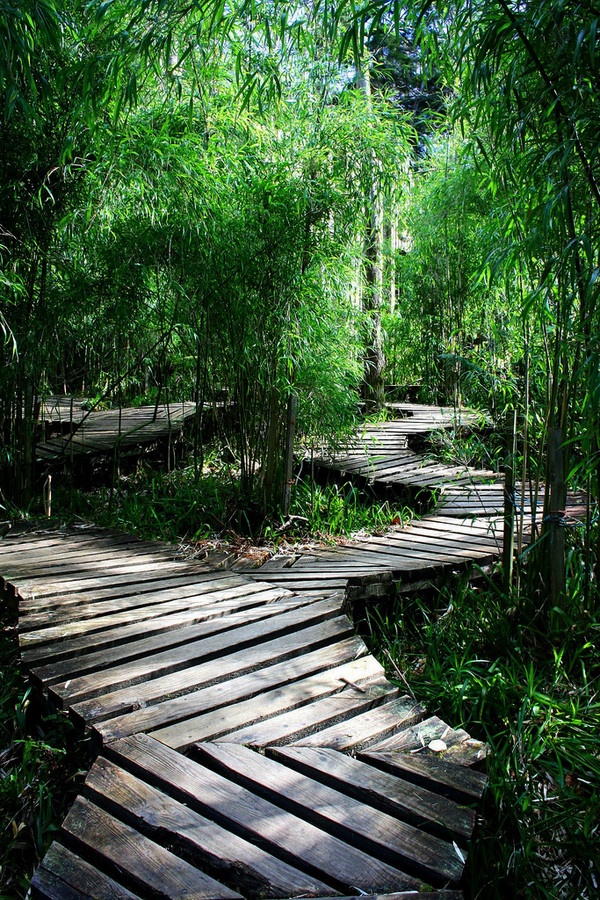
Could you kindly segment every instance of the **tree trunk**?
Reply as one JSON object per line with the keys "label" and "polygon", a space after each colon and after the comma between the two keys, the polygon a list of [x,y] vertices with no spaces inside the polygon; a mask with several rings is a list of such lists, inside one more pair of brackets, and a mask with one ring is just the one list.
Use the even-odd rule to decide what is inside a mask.
{"label": "tree trunk", "polygon": [[[365,289],[363,303],[366,321],[366,333],[364,360],[363,398],[365,402],[367,412],[377,412],[383,408],[385,400],[383,373],[385,363],[381,322],[381,313],[383,302],[383,209],[380,179],[380,163],[373,151],[369,162],[371,187],[366,200],[366,225],[364,245],[364,257]],[[371,87],[368,60],[363,67],[358,83],[368,100],[371,96]]]}
{"label": "tree trunk", "polygon": [[549,488],[548,508],[545,512],[542,533],[542,544],[545,561],[542,577],[546,586],[549,608],[548,624],[552,625],[552,611],[562,607],[566,588],[565,536],[564,527],[564,514],[566,499],[566,486],[564,480],[564,472],[562,438],[562,428],[550,428],[548,435]]}

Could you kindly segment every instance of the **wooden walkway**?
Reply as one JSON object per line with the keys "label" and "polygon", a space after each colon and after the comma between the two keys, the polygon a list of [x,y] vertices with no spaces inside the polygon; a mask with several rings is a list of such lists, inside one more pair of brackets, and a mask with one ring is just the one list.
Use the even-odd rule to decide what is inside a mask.
{"label": "wooden walkway", "polygon": [[242,564],[237,566],[238,571],[243,571],[251,577],[297,591],[344,589],[349,581],[369,579],[375,583],[381,582],[383,576],[401,586],[407,586],[446,572],[460,571],[473,565],[487,566],[501,555],[503,520],[499,517],[456,517],[433,515],[421,519],[404,528],[395,528],[383,536],[349,540],[345,543],[303,554],[281,554],[272,558],[258,569],[244,568]]}
{"label": "wooden walkway", "polygon": [[200,561],[177,559],[172,548],[86,529],[67,533],[10,534],[0,545],[0,566],[4,590],[19,598],[21,654],[35,681],[97,741],[100,752],[58,836],[33,878],[33,897],[145,898],[314,897],[378,895],[455,898],[485,777],[469,765],[485,756],[485,748],[461,729],[453,729],[392,685],[342,612],[344,591],[293,591],[227,571],[214,571]]}
{"label": "wooden walkway", "polygon": [[196,404],[191,402],[110,410],[86,411],[80,401],[74,408],[56,401],[45,412],[47,420],[72,428],[70,433],[62,434],[39,443],[36,448],[36,455],[39,460],[87,455],[108,454],[116,449],[127,450],[162,439],[179,435],[187,421],[196,415]]}
{"label": "wooden walkway", "polygon": [[313,461],[316,466],[371,483],[402,486],[416,489],[445,490],[450,487],[471,489],[475,485],[488,485],[498,481],[498,476],[495,472],[476,469],[461,465],[453,466],[441,462],[430,455],[414,452],[409,446],[410,439],[440,429],[474,427],[481,421],[481,416],[470,411],[457,412],[442,408],[421,406],[414,404],[391,404],[392,411],[399,417],[384,422],[365,426],[347,446],[336,452],[319,456]]}

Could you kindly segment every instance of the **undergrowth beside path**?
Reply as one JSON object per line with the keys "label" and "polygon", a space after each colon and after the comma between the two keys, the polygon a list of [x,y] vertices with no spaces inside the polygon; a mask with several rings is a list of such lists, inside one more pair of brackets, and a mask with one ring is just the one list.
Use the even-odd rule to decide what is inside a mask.
{"label": "undergrowth beside path", "polygon": [[0,900],[13,900],[27,896],[30,879],[76,795],[87,772],[89,762],[84,746],[78,739],[66,714],[44,708],[38,695],[29,684],[20,667],[16,625],[16,611],[8,608],[3,599],[0,618]]}
{"label": "undergrowth beside path", "polygon": [[598,896],[600,888],[600,665],[595,646],[600,628],[600,620],[585,611],[566,622],[560,645],[536,629],[534,612],[523,598],[512,606],[493,580],[476,586],[465,583],[450,585],[434,595],[399,595],[394,608],[384,613],[372,608],[368,616],[373,651],[400,670],[420,701],[455,727],[462,725],[476,737],[487,741],[491,751],[487,761],[488,783],[479,825],[474,834],[464,885],[466,898],[543,898],[547,900],[587,900]]}

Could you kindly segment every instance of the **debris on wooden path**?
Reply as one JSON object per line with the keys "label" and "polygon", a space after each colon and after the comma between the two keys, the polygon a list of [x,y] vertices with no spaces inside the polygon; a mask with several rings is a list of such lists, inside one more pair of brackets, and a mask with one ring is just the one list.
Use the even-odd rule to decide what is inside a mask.
{"label": "debris on wooden path", "polygon": [[412,895],[456,900],[485,776],[471,767],[485,756],[485,747],[461,729],[448,726],[392,684],[342,611],[345,590],[298,592],[211,567],[202,561],[180,558],[172,547],[82,528],[76,531],[10,535],[0,543],[2,586],[20,601],[19,631],[22,657],[36,683],[97,741],[100,751],[83,788],[33,879],[32,897],[276,898],[389,895],[390,900]]}
{"label": "debris on wooden path", "polygon": [[344,589],[349,581],[370,581],[374,584],[393,581],[397,587],[411,585],[414,581],[472,568],[474,564],[480,567],[489,565],[502,554],[503,517],[462,517],[430,515],[403,527],[395,526],[383,535],[349,539],[326,549],[317,549],[308,553],[282,553],[273,557],[258,568],[237,563],[236,569],[254,578],[296,591],[311,591]]}

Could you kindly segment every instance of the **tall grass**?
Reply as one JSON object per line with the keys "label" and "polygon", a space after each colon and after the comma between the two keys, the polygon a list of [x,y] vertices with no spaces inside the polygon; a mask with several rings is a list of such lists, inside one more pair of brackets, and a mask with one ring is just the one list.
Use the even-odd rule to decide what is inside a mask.
{"label": "tall grass", "polygon": [[320,535],[349,535],[361,531],[375,532],[384,531],[393,525],[403,525],[410,522],[413,514],[409,509],[388,500],[380,500],[367,488],[361,488],[349,482],[341,483],[331,483],[324,486],[308,481],[301,481],[296,485],[290,510],[293,515],[304,517],[311,532]]}
{"label": "tall grass", "polygon": [[483,823],[475,831],[464,887],[467,898],[563,898],[573,900],[596,897],[600,891],[600,668],[595,647],[600,621],[584,610],[566,620],[561,642],[553,642],[537,630],[527,601],[506,597],[492,580],[478,586],[462,583],[444,588],[437,595],[398,597],[395,608],[385,615],[371,610],[369,620],[374,645],[391,656],[413,688],[418,699],[457,727],[460,722],[476,738],[487,740],[491,751],[487,761],[489,781],[483,808]]}
{"label": "tall grass", "polygon": [[[104,487],[91,492],[74,491],[56,492],[53,508],[59,518],[83,518],[105,527],[119,528],[147,539],[198,541],[217,535],[222,538],[239,534],[251,537],[258,542],[273,540],[283,532],[284,520],[263,516],[258,499],[255,504],[241,499],[236,481],[221,470],[205,473],[198,479],[191,467],[167,473],[151,469],[142,469],[120,480],[115,488]],[[404,525],[412,519],[411,510],[389,500],[378,499],[372,490],[349,483],[320,485],[301,479],[293,489],[289,515],[291,526],[285,525],[285,532],[288,537],[310,534],[321,537],[347,535],[359,532],[381,532],[393,525]]]}

